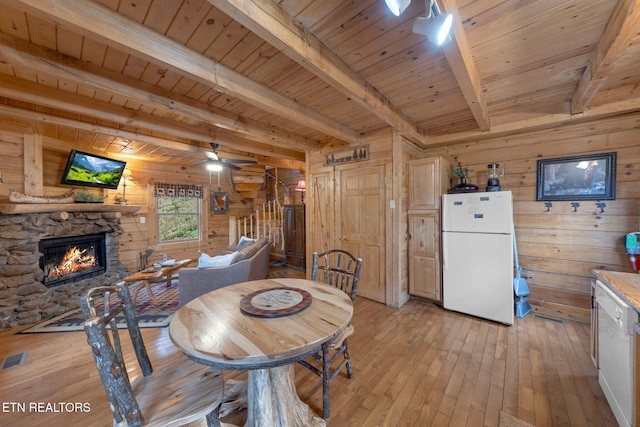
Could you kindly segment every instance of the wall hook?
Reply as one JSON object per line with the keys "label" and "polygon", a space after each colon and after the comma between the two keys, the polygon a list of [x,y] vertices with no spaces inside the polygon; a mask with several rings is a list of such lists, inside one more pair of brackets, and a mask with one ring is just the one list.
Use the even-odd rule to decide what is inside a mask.
{"label": "wall hook", "polygon": [[600,207],[600,212],[603,213],[604,211],[605,206],[606,208],[606,203],[602,202],[597,202],[596,205],[599,209]]}
{"label": "wall hook", "polygon": [[544,204],[546,208],[546,211],[549,212],[551,207],[553,206],[552,202],[545,202]]}
{"label": "wall hook", "polygon": [[577,202],[572,202],[571,205],[574,209],[574,212],[577,212],[577,208],[581,205]]}

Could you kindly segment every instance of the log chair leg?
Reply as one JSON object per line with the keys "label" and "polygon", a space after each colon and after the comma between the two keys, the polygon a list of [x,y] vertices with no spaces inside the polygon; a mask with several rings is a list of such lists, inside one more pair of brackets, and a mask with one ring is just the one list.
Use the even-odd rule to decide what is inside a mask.
{"label": "log chair leg", "polygon": [[220,420],[219,413],[220,406],[217,407],[217,408],[210,413],[206,415],[206,419],[207,427],[221,427],[222,425]]}
{"label": "log chair leg", "polygon": [[329,347],[327,343],[322,345],[323,361],[322,379],[323,387],[323,418],[326,419],[330,417],[330,388],[331,368],[329,351]]}
{"label": "log chair leg", "polygon": [[344,349],[345,347],[344,354],[343,354],[346,361],[346,365],[348,377],[351,379],[353,378],[353,371],[349,353],[348,349],[348,345],[346,340],[345,338],[344,344]]}

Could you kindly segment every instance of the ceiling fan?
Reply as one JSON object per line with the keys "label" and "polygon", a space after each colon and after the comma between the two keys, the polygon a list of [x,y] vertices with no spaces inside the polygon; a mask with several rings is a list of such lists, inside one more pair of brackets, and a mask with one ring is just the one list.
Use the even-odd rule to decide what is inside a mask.
{"label": "ceiling fan", "polygon": [[240,170],[241,168],[235,164],[255,164],[258,162],[253,159],[226,159],[222,158],[218,155],[217,151],[219,144],[211,142],[212,151],[205,153],[209,160],[206,163],[207,169],[214,171],[219,171],[223,167],[229,168],[233,170]]}

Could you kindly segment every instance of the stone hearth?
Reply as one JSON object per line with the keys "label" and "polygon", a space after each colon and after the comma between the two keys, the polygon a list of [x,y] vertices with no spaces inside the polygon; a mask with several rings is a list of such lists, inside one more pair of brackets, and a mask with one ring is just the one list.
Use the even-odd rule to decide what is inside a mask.
{"label": "stone hearth", "polygon": [[[42,212],[56,208],[39,205],[33,208],[34,213],[22,213],[12,212],[7,215],[0,208],[0,330],[33,323],[54,317],[78,306],[78,298],[87,288],[113,283],[130,273],[119,261],[119,243],[122,230],[120,223],[121,213],[116,211],[91,212],[89,207],[86,212],[78,211],[79,206],[72,206],[71,211]],[[100,276],[48,288],[42,282],[44,273],[38,264],[41,254],[38,249],[38,245],[41,240],[53,237],[78,236],[98,233],[106,233],[106,249],[107,259],[106,272]],[[19,212],[30,208],[21,208]]]}

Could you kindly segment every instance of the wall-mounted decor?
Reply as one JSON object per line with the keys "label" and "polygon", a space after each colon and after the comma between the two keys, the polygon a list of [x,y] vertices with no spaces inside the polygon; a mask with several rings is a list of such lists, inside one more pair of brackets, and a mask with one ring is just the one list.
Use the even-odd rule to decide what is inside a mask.
{"label": "wall-mounted decor", "polygon": [[202,185],[168,184],[170,183],[154,183],[154,197],[183,197],[203,199],[204,193],[204,189]]}
{"label": "wall-mounted decor", "polygon": [[572,200],[615,200],[616,196],[615,190],[616,174],[616,152],[538,160],[537,165],[537,201]]}
{"label": "wall-mounted decor", "polygon": [[210,205],[210,209],[211,213],[216,214],[223,214],[228,212],[229,208],[229,198],[226,192],[217,191],[211,193]]}
{"label": "wall-mounted decor", "polygon": [[369,145],[362,145],[355,147],[351,147],[327,153],[326,156],[326,165],[329,166],[340,164],[349,163],[367,160],[369,159]]}

